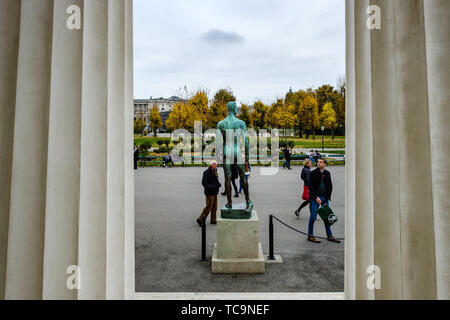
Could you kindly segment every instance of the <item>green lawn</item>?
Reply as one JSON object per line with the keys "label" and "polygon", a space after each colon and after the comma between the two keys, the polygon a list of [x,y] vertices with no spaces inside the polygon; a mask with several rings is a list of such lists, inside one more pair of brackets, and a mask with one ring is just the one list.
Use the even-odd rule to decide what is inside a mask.
{"label": "green lawn", "polygon": [[[300,148],[306,148],[317,149],[322,148],[322,137],[316,134],[316,138],[314,141],[311,135],[309,139],[304,138],[292,137],[280,137],[280,140],[291,140],[295,142],[295,147]],[[324,136],[324,148],[345,148],[345,136],[336,136],[333,142],[332,136]],[[167,145],[170,141],[170,138],[146,137],[135,136],[134,141],[135,145],[139,145],[145,142],[150,142],[153,147],[157,147],[157,140],[164,140]]]}
{"label": "green lawn", "polygon": [[[300,148],[308,148],[317,149],[322,148],[322,136],[317,136],[314,141],[311,135],[309,139],[303,138],[279,138],[282,140],[293,140],[295,143],[295,147]],[[341,136],[336,136],[333,142],[332,136],[324,136],[324,148],[345,148],[345,137]]]}

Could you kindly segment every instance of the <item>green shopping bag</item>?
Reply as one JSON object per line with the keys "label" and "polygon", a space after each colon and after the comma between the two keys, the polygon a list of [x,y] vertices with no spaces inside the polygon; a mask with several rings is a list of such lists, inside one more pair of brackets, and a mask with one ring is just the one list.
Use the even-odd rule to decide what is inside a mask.
{"label": "green shopping bag", "polygon": [[338,217],[336,216],[332,210],[328,205],[324,205],[317,210],[317,212],[321,218],[324,222],[330,225],[332,225],[338,221]]}

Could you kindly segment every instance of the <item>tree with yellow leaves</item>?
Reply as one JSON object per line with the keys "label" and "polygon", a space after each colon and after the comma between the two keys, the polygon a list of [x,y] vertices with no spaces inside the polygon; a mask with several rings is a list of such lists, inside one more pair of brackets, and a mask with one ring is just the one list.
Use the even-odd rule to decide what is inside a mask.
{"label": "tree with yellow leaves", "polygon": [[156,137],[157,130],[162,127],[163,124],[160,113],[157,106],[155,105],[154,105],[151,110],[150,113],[149,120],[151,128],[153,129],[154,135]]}
{"label": "tree with yellow leaves", "polygon": [[193,108],[191,104],[181,102],[177,102],[174,106],[171,113],[170,113],[169,117],[166,121],[166,125],[169,130],[172,131],[179,129],[185,129],[191,131],[193,130],[194,123]]}
{"label": "tree with yellow leaves", "polygon": [[285,130],[284,134],[286,135],[286,129],[292,129],[294,126],[296,122],[297,116],[294,111],[295,107],[292,105],[288,105],[288,106],[283,104],[280,108],[277,109],[276,113],[276,117],[277,117],[280,129],[284,129]]}
{"label": "tree with yellow leaves", "polygon": [[270,107],[265,117],[265,122],[267,127],[272,128],[279,128],[280,126],[280,111],[283,107],[283,100],[279,99],[278,98],[277,102],[273,103]]}
{"label": "tree with yellow leaves", "polygon": [[250,118],[249,109],[248,105],[244,104],[242,104],[238,115],[239,119],[245,122],[247,127],[251,126],[250,125]]}
{"label": "tree with yellow leaves", "polygon": [[134,132],[135,134],[139,134],[142,136],[144,130],[146,126],[146,124],[143,113],[141,111],[138,116],[134,122]]}
{"label": "tree with yellow leaves", "polygon": [[221,89],[215,93],[213,101],[211,107],[209,111],[208,120],[208,128],[216,128],[218,122],[224,119],[228,114],[227,108],[226,107],[227,103],[232,101],[236,101],[236,98],[231,90],[232,89]]}
{"label": "tree with yellow leaves", "polygon": [[333,140],[334,138],[334,130],[337,126],[337,116],[335,111],[334,110],[331,102],[328,102],[323,106],[321,115],[320,116],[320,124],[325,127],[325,129],[331,130],[332,132]]}
{"label": "tree with yellow leaves", "polygon": [[194,121],[201,121],[204,128],[206,126],[208,118],[209,108],[209,104],[208,97],[206,92],[202,90],[200,90],[190,99],[188,103],[191,105],[193,112],[193,117]]}
{"label": "tree with yellow leaves", "polygon": [[259,129],[262,129],[266,127],[265,118],[267,113],[269,109],[269,107],[260,101],[256,101],[253,106],[252,110],[250,114],[250,122],[251,126],[259,131]]}
{"label": "tree with yellow leaves", "polygon": [[[302,129],[306,130],[310,132],[319,127],[320,123],[319,121],[318,108],[318,104],[316,99],[312,95],[307,95],[303,100],[300,106],[298,115],[299,123]],[[310,136],[307,134],[307,138]],[[314,136],[314,131],[313,133]]]}

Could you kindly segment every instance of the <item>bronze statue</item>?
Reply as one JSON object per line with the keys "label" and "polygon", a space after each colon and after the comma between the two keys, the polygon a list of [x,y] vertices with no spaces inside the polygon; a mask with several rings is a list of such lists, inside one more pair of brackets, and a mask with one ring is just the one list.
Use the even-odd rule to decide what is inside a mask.
{"label": "bronze statue", "polygon": [[[245,150],[245,157],[244,161],[248,164],[249,158],[249,141],[246,132],[246,126],[245,122],[235,117],[237,113],[237,106],[236,102],[229,102],[227,105],[228,117],[218,123],[217,127],[218,133],[223,139],[223,163],[225,178],[225,190],[227,197],[227,203],[225,207],[228,209],[232,209],[232,191],[231,186],[232,166],[234,166],[237,170],[242,183],[246,201],[245,209],[243,210],[247,212],[246,218],[248,218],[248,213],[250,213],[253,206],[252,202],[250,201],[248,184],[245,178],[245,167],[243,161],[238,161],[238,157],[242,156],[238,141],[240,137],[239,133],[241,133],[244,140]],[[231,149],[230,146],[231,141],[227,141],[227,130],[231,130],[233,130],[233,143]],[[235,214],[233,217],[241,217]],[[224,215],[223,210],[222,211],[222,215]]]}

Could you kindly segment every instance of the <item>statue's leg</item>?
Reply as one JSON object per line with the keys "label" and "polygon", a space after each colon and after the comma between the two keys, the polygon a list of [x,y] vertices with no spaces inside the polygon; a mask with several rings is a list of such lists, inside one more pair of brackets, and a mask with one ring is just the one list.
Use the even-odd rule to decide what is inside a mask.
{"label": "statue's leg", "polygon": [[227,198],[227,203],[226,207],[228,208],[232,208],[232,204],[231,187],[231,165],[229,164],[224,164],[225,185],[225,190]]}
{"label": "statue's leg", "polygon": [[248,184],[245,178],[245,166],[242,164],[238,164],[237,167],[240,178],[243,188],[247,205],[250,203],[249,192]]}

